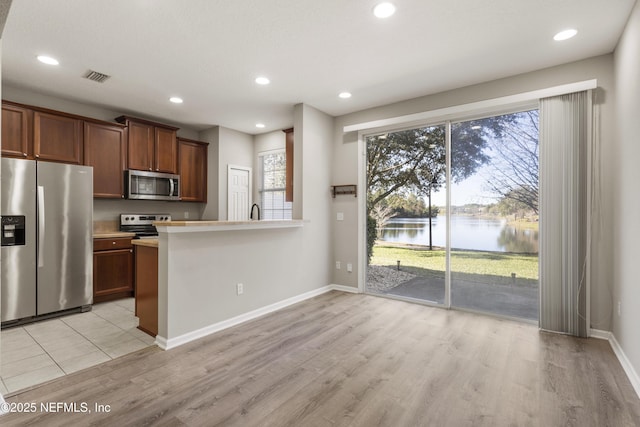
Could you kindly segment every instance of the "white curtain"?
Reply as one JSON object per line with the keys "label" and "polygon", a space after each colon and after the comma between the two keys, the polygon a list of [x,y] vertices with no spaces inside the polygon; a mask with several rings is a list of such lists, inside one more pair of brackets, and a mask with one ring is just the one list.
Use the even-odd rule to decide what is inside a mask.
{"label": "white curtain", "polygon": [[588,332],[587,287],[588,277],[588,216],[590,202],[588,197],[589,161],[591,114],[590,92],[579,92],[540,100],[540,286],[540,329],[586,337]]}

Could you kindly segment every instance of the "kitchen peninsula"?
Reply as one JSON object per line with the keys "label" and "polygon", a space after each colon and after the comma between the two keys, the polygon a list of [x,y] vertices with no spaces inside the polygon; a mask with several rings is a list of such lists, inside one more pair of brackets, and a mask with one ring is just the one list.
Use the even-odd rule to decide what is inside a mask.
{"label": "kitchen peninsula", "polygon": [[294,261],[303,244],[304,220],[263,220],[258,221],[171,221],[154,224],[158,231],[158,333],[156,341],[161,348],[169,349],[225,328],[244,320],[247,314],[263,308],[265,299],[275,304],[290,297],[281,285],[289,277],[298,277],[301,273],[299,264]]}

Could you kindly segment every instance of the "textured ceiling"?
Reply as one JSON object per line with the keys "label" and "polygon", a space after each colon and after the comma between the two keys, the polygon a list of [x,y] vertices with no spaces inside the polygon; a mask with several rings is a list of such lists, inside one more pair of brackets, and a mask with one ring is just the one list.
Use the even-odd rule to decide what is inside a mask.
{"label": "textured ceiling", "polygon": [[[198,129],[219,125],[253,134],[291,126],[293,105],[304,102],[334,116],[612,52],[636,0],[395,0],[397,14],[383,21],[372,16],[373,0],[106,0],[14,0],[4,30],[2,51],[3,83],[134,114],[168,120]],[[570,26],[580,30],[575,38],[562,43],[552,41],[553,34]],[[113,76],[101,85],[81,77],[90,69]],[[45,66],[35,60],[38,54],[48,54],[60,60],[58,67]],[[259,75],[269,76],[272,84],[258,87],[253,80]],[[182,105],[169,104],[168,98],[175,95],[185,99]],[[336,97],[340,91],[350,91],[354,96],[347,100]],[[266,124],[265,129],[255,129],[258,121]]]}

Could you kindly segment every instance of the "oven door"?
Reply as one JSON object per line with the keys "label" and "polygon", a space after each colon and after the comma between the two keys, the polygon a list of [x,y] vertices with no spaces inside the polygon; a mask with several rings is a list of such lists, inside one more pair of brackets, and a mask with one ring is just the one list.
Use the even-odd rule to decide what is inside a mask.
{"label": "oven door", "polygon": [[134,170],[128,170],[126,174],[127,196],[128,199],[158,200],[180,200],[180,181],[178,175]]}

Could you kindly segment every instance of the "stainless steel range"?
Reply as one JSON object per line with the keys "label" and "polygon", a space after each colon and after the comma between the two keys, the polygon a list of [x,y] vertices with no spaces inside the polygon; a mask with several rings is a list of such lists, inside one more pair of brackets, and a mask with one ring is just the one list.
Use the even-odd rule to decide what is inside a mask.
{"label": "stainless steel range", "polygon": [[153,224],[153,222],[162,221],[164,222],[171,221],[171,214],[120,214],[120,231],[127,232],[132,232],[136,234],[135,238],[139,239],[148,238],[157,238],[158,234],[156,228]]}

